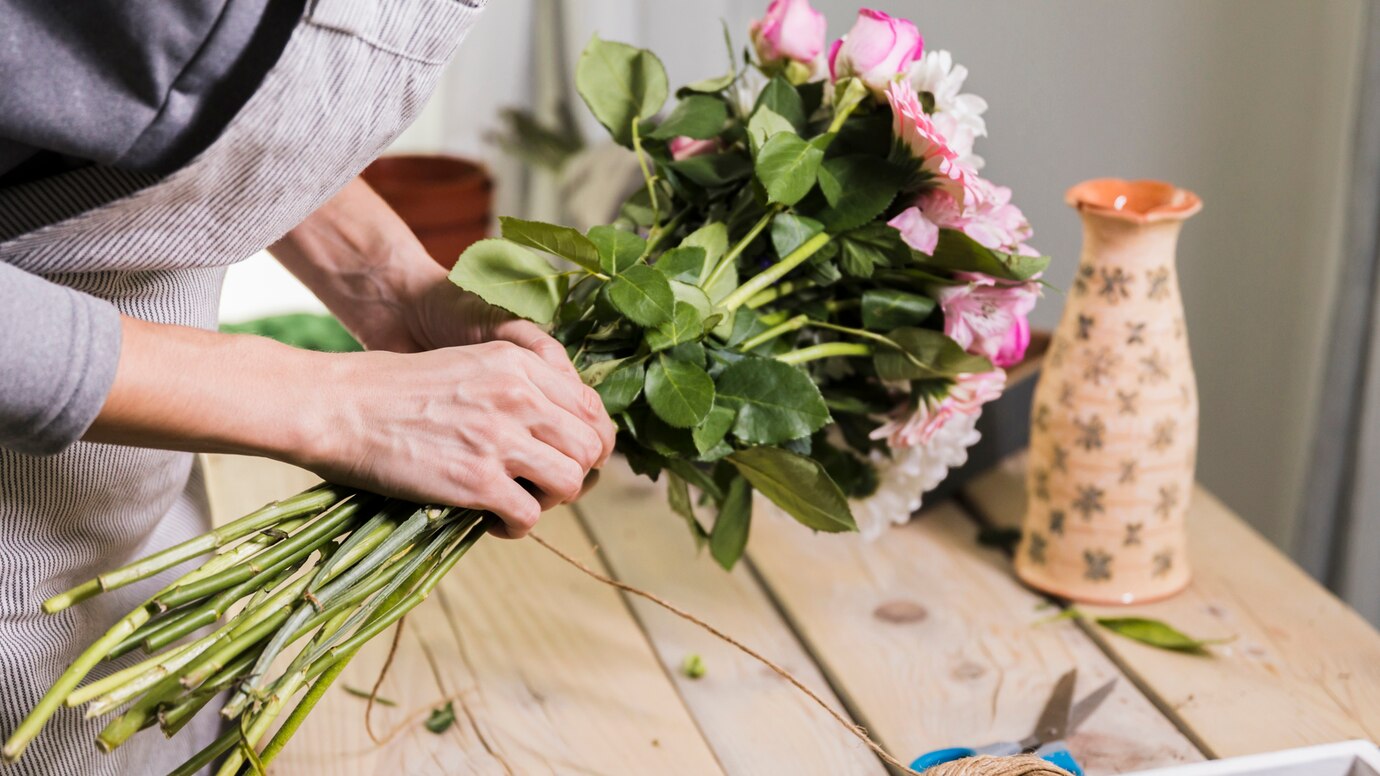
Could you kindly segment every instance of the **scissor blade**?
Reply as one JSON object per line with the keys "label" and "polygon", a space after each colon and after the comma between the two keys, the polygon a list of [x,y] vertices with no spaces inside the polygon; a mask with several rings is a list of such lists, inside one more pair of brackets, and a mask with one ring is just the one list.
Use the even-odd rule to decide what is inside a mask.
{"label": "scissor blade", "polygon": [[1070,735],[1077,730],[1111,693],[1117,682],[1116,678],[1112,678],[1091,693],[1080,700],[1072,707],[1064,735]]}
{"label": "scissor blade", "polygon": [[1023,743],[1026,748],[1036,747],[1043,743],[1062,739],[1068,727],[1077,673],[1076,669],[1069,669],[1057,682],[1031,734]]}

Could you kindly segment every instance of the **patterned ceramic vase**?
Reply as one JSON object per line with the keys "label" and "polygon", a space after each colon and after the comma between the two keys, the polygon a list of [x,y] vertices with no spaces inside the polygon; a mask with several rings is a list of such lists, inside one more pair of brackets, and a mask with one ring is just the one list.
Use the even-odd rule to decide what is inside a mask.
{"label": "patterned ceramic vase", "polygon": [[1063,598],[1092,603],[1136,604],[1170,596],[1187,585],[1185,514],[1193,483],[1198,427],[1198,401],[1175,265],[1175,249],[1182,222],[1202,208],[1197,195],[1162,182],[1098,179],[1074,186],[1065,197],[1083,219],[1084,239],[1080,265],[1034,395],[1023,537],[1016,560],[1016,572],[1025,583]]}

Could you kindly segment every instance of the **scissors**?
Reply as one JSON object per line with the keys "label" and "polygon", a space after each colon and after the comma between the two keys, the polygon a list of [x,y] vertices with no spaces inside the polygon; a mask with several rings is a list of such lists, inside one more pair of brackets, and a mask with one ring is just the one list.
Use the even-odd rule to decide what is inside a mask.
{"label": "scissors", "polygon": [[1084,776],[1084,772],[1069,750],[1063,739],[1077,729],[1110,694],[1116,682],[1115,678],[1110,680],[1076,703],[1072,702],[1076,680],[1077,669],[1071,669],[1058,680],[1031,734],[1022,740],[995,743],[980,748],[954,747],[931,751],[915,759],[910,766],[914,771],[923,771],[932,766],[978,755],[1005,756],[1026,753],[1031,753],[1078,776]]}

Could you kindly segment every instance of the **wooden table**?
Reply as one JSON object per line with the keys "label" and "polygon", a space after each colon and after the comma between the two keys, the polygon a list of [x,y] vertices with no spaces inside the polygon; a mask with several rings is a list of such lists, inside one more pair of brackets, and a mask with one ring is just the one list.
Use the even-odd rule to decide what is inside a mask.
{"label": "wooden table", "polygon": [[[816,535],[758,503],[747,561],[729,575],[696,551],[681,521],[666,508],[662,490],[614,465],[584,501],[546,515],[538,533],[595,568],[656,593],[712,622],[788,668],[905,761],[934,747],[1018,738],[1028,733],[1056,678],[1077,666],[1081,693],[1117,676],[1115,693],[1069,742],[1091,776],[1353,738],[1380,739],[1380,636],[1200,487],[1189,514],[1195,582],[1171,601],[1114,611],[1160,618],[1194,635],[1236,637],[1206,657],[1165,652],[1065,620],[1050,623],[1051,603],[1015,581],[1007,556],[974,541],[979,524],[1017,526],[1023,508],[1022,463],[1015,459],[971,483],[962,499],[929,506],[918,518],[871,544],[854,535]],[[344,689],[371,687],[388,646],[384,637],[364,649],[281,758],[279,772],[295,774],[884,774],[880,761],[774,673],[686,622],[590,579],[532,542],[485,540],[406,622],[398,657],[380,693],[398,706],[374,708],[373,724],[386,743],[372,744],[363,724],[364,701]],[[212,456],[206,464],[217,519],[232,517],[313,482],[308,473],[252,459]],[[431,708],[453,701],[457,722],[440,735],[421,724]],[[701,655],[707,673],[693,681],[679,670],[687,655]]]}

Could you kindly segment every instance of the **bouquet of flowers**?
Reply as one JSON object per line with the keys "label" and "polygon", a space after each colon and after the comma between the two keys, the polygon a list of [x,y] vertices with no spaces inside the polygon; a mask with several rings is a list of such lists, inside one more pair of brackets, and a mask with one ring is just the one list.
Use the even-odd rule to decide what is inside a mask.
{"label": "bouquet of flowers", "polygon": [[[973,424],[983,404],[1001,394],[1005,367],[1021,358],[1030,337],[1026,317],[1039,294],[1037,279],[1048,261],[1025,245],[1032,231],[1006,189],[982,179],[973,141],[985,133],[982,99],[960,92],[966,73],[945,51],[925,52],[915,25],[868,9],[825,54],[825,20],[803,0],[775,0],[750,29],[751,46],[726,74],[682,87],[670,109],[666,72],[651,51],[595,38],[580,56],[576,88],[597,120],[638,157],[645,181],[614,222],[582,232],[560,225],[504,218],[501,237],[479,242],[463,253],[450,276],[457,285],[514,314],[549,326],[619,426],[618,448],[637,472],[667,480],[670,504],[717,562],[731,568],[745,549],[756,491],[809,528],[821,531],[878,530],[890,520],[904,520],[975,439]],[[108,573],[44,603],[50,613],[213,551],[210,559],[130,613],[81,655],[4,746],[5,758],[16,759],[59,706],[89,704],[90,715],[116,714],[97,742],[108,750],[155,723],[171,736],[219,693],[232,691],[221,713],[239,724],[176,772],[192,773],[225,754],[222,775],[257,769],[276,755],[355,650],[413,609],[497,519],[474,510],[408,503],[333,485],[323,485],[252,513],[197,539]],[[95,664],[142,648],[149,657],[82,686]],[[301,689],[307,692],[267,743],[271,727]]]}

